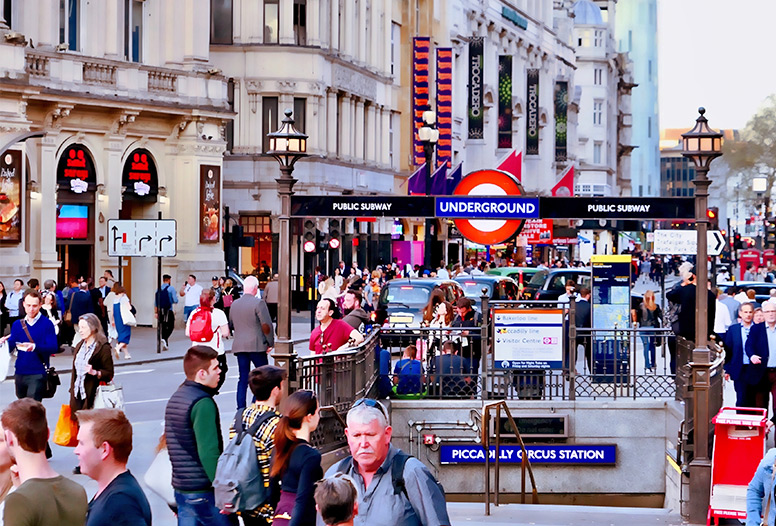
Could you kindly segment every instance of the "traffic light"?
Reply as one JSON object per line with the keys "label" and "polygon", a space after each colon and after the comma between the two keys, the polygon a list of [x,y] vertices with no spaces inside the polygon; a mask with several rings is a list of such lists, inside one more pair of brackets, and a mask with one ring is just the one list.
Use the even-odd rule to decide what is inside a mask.
{"label": "traffic light", "polygon": [[341,221],[338,219],[329,219],[329,239],[328,244],[329,248],[335,250],[339,248],[341,243],[340,236],[340,227]]}
{"label": "traffic light", "polygon": [[776,217],[772,217],[765,219],[765,231],[764,248],[776,248]]}
{"label": "traffic light", "polygon": [[305,219],[303,227],[304,228],[303,235],[303,250],[307,253],[311,253],[316,251],[317,239],[317,234],[318,234],[316,222],[311,219]]}
{"label": "traffic light", "polygon": [[718,207],[709,207],[707,210],[707,217],[709,224],[709,230],[717,230],[719,224],[718,211],[719,213]]}
{"label": "traffic light", "polygon": [[734,236],[734,240],[733,247],[735,250],[739,250],[744,248],[741,237],[741,233],[735,233]]}

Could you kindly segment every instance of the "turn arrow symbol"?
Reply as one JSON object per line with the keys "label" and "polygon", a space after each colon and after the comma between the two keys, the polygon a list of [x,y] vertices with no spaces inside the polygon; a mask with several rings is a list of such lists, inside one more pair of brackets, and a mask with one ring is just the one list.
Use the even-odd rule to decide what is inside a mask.
{"label": "turn arrow symbol", "polygon": [[172,239],[173,239],[171,235],[167,235],[159,240],[159,252],[162,252],[162,243],[165,241],[172,241]]}
{"label": "turn arrow symbol", "polygon": [[116,249],[116,241],[122,237],[121,235],[117,235],[118,229],[115,225],[111,228],[113,235],[113,250],[115,253]]}
{"label": "turn arrow symbol", "polygon": [[149,235],[148,235],[141,238],[140,239],[138,245],[139,250],[142,251],[142,245],[143,241],[151,241],[152,239],[153,238]]}

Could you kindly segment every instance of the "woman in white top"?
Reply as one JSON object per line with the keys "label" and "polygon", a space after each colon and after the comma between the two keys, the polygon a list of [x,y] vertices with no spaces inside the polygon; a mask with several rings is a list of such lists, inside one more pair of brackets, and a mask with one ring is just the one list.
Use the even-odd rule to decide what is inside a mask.
{"label": "woman in white top", "polygon": [[[193,345],[202,345],[207,346],[217,351],[219,364],[221,371],[216,391],[220,389],[225,380],[228,369],[223,341],[230,334],[228,320],[224,312],[214,307],[216,300],[215,291],[211,289],[204,289],[200,296],[200,306],[195,309],[187,319],[185,333],[191,340]],[[210,331],[204,330],[198,322],[207,316],[208,312],[211,320]],[[208,341],[203,334],[208,332],[212,334]]]}

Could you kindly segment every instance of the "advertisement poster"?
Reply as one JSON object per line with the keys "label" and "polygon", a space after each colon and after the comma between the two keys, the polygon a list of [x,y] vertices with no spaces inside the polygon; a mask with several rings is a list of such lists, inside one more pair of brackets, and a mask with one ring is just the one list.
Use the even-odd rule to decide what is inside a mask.
{"label": "advertisement poster", "polygon": [[558,81],[555,85],[554,99],[555,113],[555,161],[567,161],[567,117],[568,95],[568,81]]}
{"label": "advertisement poster", "polygon": [[213,165],[200,165],[200,243],[215,243],[219,242],[220,230],[220,167]]}
{"label": "advertisement poster", "polygon": [[527,244],[553,244],[553,221],[546,219],[527,219],[519,235],[524,237]]}
{"label": "advertisement poster", "polygon": [[522,369],[529,370],[558,369],[562,368],[563,358],[563,309],[543,310],[511,309],[495,309],[494,314],[494,365],[496,369]]}
{"label": "advertisement poster", "polygon": [[158,184],[157,169],[150,153],[144,149],[135,149],[127,158],[124,164],[122,175],[122,185],[125,189],[125,194],[137,198],[147,198],[150,200],[155,200],[158,192]]}
{"label": "advertisement poster", "polygon": [[507,55],[499,56],[498,73],[498,78],[499,82],[498,89],[498,148],[512,148],[512,56]]}
{"label": "advertisement poster", "polygon": [[526,98],[527,104],[526,129],[526,155],[539,155],[539,69],[527,69],[527,94]]}
{"label": "advertisement poster", "polygon": [[439,132],[439,139],[437,145],[437,165],[447,161],[447,167],[452,168],[451,160],[453,155],[452,142],[452,81],[453,53],[452,48],[436,48],[436,84],[437,125]]}
{"label": "advertisement poster", "polygon": [[413,159],[415,165],[423,165],[425,162],[425,155],[423,149],[423,145],[419,137],[419,130],[423,124],[422,115],[424,111],[430,110],[429,75],[430,38],[426,37],[415,37],[413,40],[413,78],[412,82],[413,140]]}
{"label": "advertisement poster", "polygon": [[468,139],[483,139],[483,102],[482,98],[483,94],[483,79],[484,37],[471,37],[469,43],[469,62],[468,125]]}
{"label": "advertisement poster", "polygon": [[14,244],[21,242],[21,215],[22,211],[21,190],[22,168],[22,152],[14,150],[4,152],[0,161],[0,243]]}

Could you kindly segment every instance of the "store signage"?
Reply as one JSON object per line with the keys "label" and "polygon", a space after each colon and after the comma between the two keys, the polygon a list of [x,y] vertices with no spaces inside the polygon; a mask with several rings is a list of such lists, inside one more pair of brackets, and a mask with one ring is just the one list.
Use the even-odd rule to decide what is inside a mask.
{"label": "store signage", "polygon": [[439,133],[439,139],[437,145],[437,165],[447,162],[449,168],[453,167],[450,160],[453,156],[452,141],[452,128],[453,118],[452,111],[453,67],[453,48],[436,48],[436,88],[437,126]]}
{"label": "store signage", "polygon": [[642,220],[665,219],[694,219],[694,198],[656,198],[634,197],[540,197],[541,217],[555,219],[629,219]]}
{"label": "store signage", "polygon": [[158,180],[157,169],[152,156],[148,150],[142,149],[135,149],[130,154],[125,161],[122,174],[122,185],[125,189],[125,195],[133,197],[155,199],[158,192]]}
{"label": "store signage", "polygon": [[471,37],[469,41],[469,72],[468,95],[468,139],[484,139],[483,126],[483,70],[484,48],[484,37]]}
{"label": "store signage", "polygon": [[419,130],[423,125],[422,115],[424,111],[430,110],[429,87],[429,77],[430,37],[414,37],[413,42],[413,70],[412,93],[412,107],[413,117],[412,121],[413,131],[413,159],[415,165],[423,165],[426,161],[422,142],[419,136]]}
{"label": "store signage", "polygon": [[524,238],[526,243],[531,244],[553,244],[553,221],[544,219],[527,219],[521,230],[520,236]]}
{"label": "store signage", "polygon": [[74,144],[65,149],[59,160],[57,167],[57,182],[60,187],[68,188],[73,192],[78,194],[83,193],[89,190],[89,185],[96,185],[95,167],[91,156],[87,149],[82,145],[78,144]]}
{"label": "store signage", "polygon": [[[531,464],[603,465],[616,465],[617,453],[617,446],[613,444],[597,444],[593,445],[569,444],[524,445]],[[485,450],[482,445],[446,445],[442,444],[440,448],[440,464],[480,464],[485,462]],[[500,445],[498,459],[500,463],[520,463],[522,459],[522,450],[520,445]],[[496,446],[491,446],[489,450],[489,461],[496,461]]]}
{"label": "store signage", "polygon": [[495,309],[494,314],[494,368],[499,369],[522,369],[527,370],[560,369],[563,363],[563,323],[564,313],[562,309],[542,310],[516,309]]}
{"label": "store signage", "polygon": [[218,243],[220,234],[220,206],[221,186],[220,167],[215,165],[200,165],[200,207],[199,212],[200,216],[199,221],[200,243]]}
{"label": "store signage", "polygon": [[21,191],[22,169],[22,152],[17,150],[7,150],[0,158],[0,243],[6,244],[16,244],[21,242],[21,222],[22,206]]}
{"label": "store signage", "polygon": [[177,242],[177,224],[175,219],[147,220],[124,220],[110,219],[108,223],[108,256],[113,257],[134,257],[138,256],[153,257],[175,257]]}
{"label": "store signage", "polygon": [[555,114],[555,161],[567,161],[567,118],[568,96],[568,81],[557,81],[555,84],[554,98]]}
{"label": "store signage", "polygon": [[539,69],[527,69],[527,94],[526,98],[527,102],[526,135],[526,155],[539,155]]}
{"label": "store signage", "polygon": [[498,127],[497,144],[498,148],[512,149],[512,56],[508,55],[499,56],[498,71]]}

